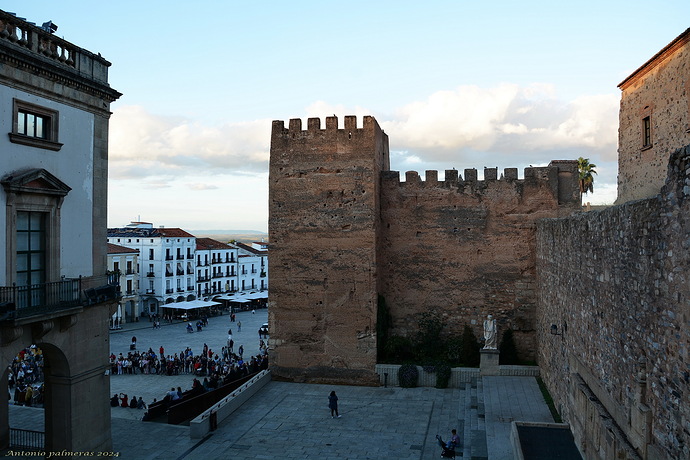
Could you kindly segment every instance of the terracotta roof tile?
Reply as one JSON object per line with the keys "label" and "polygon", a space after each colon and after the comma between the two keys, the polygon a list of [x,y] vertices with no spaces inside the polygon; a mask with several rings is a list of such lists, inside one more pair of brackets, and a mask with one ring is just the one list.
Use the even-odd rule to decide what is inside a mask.
{"label": "terracotta roof tile", "polygon": [[132,253],[139,253],[139,250],[126,247],[110,243],[107,243],[107,253],[109,254]]}

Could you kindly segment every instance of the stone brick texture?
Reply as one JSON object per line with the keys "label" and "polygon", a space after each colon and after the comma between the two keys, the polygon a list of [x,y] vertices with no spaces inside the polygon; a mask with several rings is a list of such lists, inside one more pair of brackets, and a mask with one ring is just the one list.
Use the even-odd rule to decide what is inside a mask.
{"label": "stone brick texture", "polygon": [[[653,198],[635,201],[601,211],[539,221],[537,236],[537,268],[538,300],[537,319],[539,362],[543,377],[565,421],[571,424],[577,441],[587,458],[690,458],[690,339],[688,326],[690,299],[688,272],[690,261],[690,150],[689,146],[674,152],[668,164],[668,177],[660,194]],[[568,327],[562,336],[550,335],[551,324]]]}
{"label": "stone brick texture", "polygon": [[[618,203],[655,196],[665,181],[667,174],[666,168],[669,153],[680,146],[690,144],[690,79],[680,77],[690,75],[690,29],[664,48],[660,53],[639,69],[619,86],[622,91],[619,118],[619,146]],[[647,148],[643,146],[643,118],[648,116],[651,121],[651,147]]]}
{"label": "stone brick texture", "polygon": [[373,368],[376,362],[376,322],[377,296],[382,293],[394,319],[394,334],[413,336],[418,330],[418,314],[432,309],[443,315],[447,324],[446,332],[459,334],[465,324],[470,324],[481,338],[481,324],[487,313],[495,316],[501,331],[510,326],[517,331],[516,341],[525,359],[535,358],[535,239],[537,219],[571,214],[581,206],[575,161],[554,161],[547,167],[525,169],[525,178],[518,180],[516,168],[506,169],[500,179],[496,169],[485,169],[485,179],[478,182],[476,170],[466,170],[464,179],[451,169],[440,182],[436,171],[428,171],[424,182],[415,171],[407,173],[405,183],[399,182],[399,173],[388,171],[388,138],[371,116],[363,118],[363,128],[356,128],[356,117],[345,117],[345,129],[338,129],[337,118],[327,117],[325,130],[321,128],[319,119],[309,119],[307,131],[302,129],[301,120],[291,120],[288,129],[281,120],[273,123],[269,183],[270,285],[269,308],[271,369],[275,376],[298,381],[379,384]]}
{"label": "stone brick texture", "polygon": [[[517,171],[506,170],[499,180],[495,168],[487,168],[481,181],[476,180],[476,170],[466,170],[463,178],[454,171],[446,171],[446,180],[438,182],[436,171],[427,171],[425,181],[421,181],[416,173],[407,173],[405,182],[399,182],[397,172],[385,172],[382,183],[380,262],[379,269],[381,294],[385,297],[394,319],[394,334],[409,336],[417,333],[418,313],[426,311],[437,311],[445,319],[445,333],[460,336],[464,325],[470,325],[479,339],[483,337],[482,324],[488,313],[496,317],[499,334],[510,327],[514,330],[518,351],[523,359],[535,360],[535,316],[536,296],[535,241],[536,223],[540,218],[571,214],[579,209],[579,195],[575,162],[553,162],[547,167],[525,169],[525,179],[517,180]],[[559,201],[559,183],[569,185],[563,188]]]}
{"label": "stone brick texture", "polygon": [[377,239],[379,224],[379,174],[388,161],[388,139],[372,117],[364,117],[363,128],[357,128],[355,117],[345,117],[345,129],[338,129],[337,117],[327,117],[326,130],[320,128],[320,119],[308,119],[308,130],[302,130],[301,120],[291,120],[287,130],[282,122],[274,122],[272,131],[269,188],[270,273],[269,320],[271,327],[271,367],[273,375],[297,381],[376,383],[377,378],[373,371],[376,360],[375,326],[377,302]]}

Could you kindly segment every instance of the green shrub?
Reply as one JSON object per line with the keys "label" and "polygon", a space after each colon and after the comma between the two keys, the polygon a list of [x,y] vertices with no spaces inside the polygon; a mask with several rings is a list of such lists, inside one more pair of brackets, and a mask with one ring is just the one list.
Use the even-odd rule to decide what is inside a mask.
{"label": "green shrub", "polygon": [[516,345],[514,339],[514,333],[512,329],[508,328],[504,333],[501,342],[499,346],[499,364],[504,365],[515,365],[519,364],[519,363]]}
{"label": "green shrub", "polygon": [[474,333],[468,325],[465,325],[462,336],[462,341],[461,358],[463,364],[468,367],[478,367],[480,363],[480,346]]}
{"label": "green shrub", "polygon": [[436,383],[435,387],[441,389],[447,388],[450,380],[451,374],[451,367],[446,364],[440,364],[436,366]]}
{"label": "green shrub", "polygon": [[380,362],[386,362],[386,349],[392,324],[392,318],[384,297],[382,295],[378,295],[376,332],[377,336],[377,360]]}
{"label": "green shrub", "polygon": [[446,358],[451,366],[456,366],[462,363],[462,336],[451,336],[446,342]]}
{"label": "green shrub", "polygon": [[417,387],[418,379],[418,370],[416,366],[411,364],[404,364],[399,368],[398,375],[398,379],[400,387],[407,388],[412,388]]}
{"label": "green shrub", "polygon": [[444,326],[443,318],[436,312],[431,310],[418,314],[418,322],[419,330],[415,338],[415,356],[417,361],[422,362],[433,362],[441,359],[445,359],[446,349],[444,341],[441,336],[441,332]]}
{"label": "green shrub", "polygon": [[395,364],[409,362],[414,360],[414,348],[411,340],[405,337],[397,336],[390,336],[386,342],[382,359],[379,360],[385,363],[391,363]]}

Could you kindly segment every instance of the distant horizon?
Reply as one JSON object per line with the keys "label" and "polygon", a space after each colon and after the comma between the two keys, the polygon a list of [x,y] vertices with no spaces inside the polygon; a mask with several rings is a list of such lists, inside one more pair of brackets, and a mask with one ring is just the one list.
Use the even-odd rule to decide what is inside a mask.
{"label": "distant horizon", "polygon": [[265,235],[269,234],[266,232],[255,230],[246,230],[238,229],[240,230],[226,229],[213,229],[209,230],[205,229],[190,229],[189,232],[214,233],[253,233]]}

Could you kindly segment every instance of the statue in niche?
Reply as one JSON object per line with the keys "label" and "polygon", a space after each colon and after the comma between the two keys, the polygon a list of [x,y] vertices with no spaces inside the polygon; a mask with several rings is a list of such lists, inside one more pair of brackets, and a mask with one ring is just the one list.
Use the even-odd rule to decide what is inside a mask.
{"label": "statue in niche", "polygon": [[497,349],[497,334],[496,321],[492,315],[488,315],[486,320],[484,320],[483,325],[485,344],[483,348],[486,349]]}

